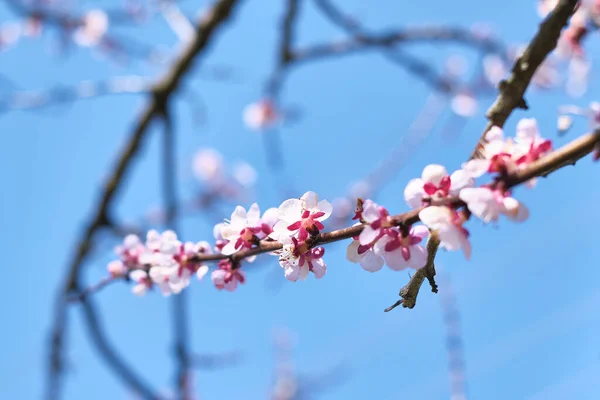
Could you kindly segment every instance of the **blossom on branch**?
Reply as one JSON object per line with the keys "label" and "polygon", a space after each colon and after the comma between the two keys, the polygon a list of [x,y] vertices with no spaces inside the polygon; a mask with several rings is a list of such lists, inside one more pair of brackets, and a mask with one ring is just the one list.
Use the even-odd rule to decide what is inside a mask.
{"label": "blossom on branch", "polygon": [[274,251],[273,254],[279,256],[279,262],[284,271],[286,279],[295,282],[299,279],[305,280],[311,271],[318,280],[325,275],[327,268],[326,264],[322,258],[325,251],[323,247],[318,247],[310,248],[306,242],[300,242],[294,237],[282,236],[280,239],[283,246],[281,250]]}
{"label": "blossom on branch", "polygon": [[381,255],[390,269],[397,271],[403,270],[407,268],[420,269],[426,265],[428,253],[425,247],[421,245],[422,239],[428,236],[429,230],[423,224],[412,228],[406,235],[401,229],[395,228],[386,229],[385,234],[378,240],[374,246],[375,254]]}
{"label": "blossom on branch", "polygon": [[466,203],[469,210],[472,214],[479,218],[485,223],[497,221],[500,214],[504,214],[510,219],[517,222],[521,222],[527,219],[529,214],[528,208],[515,199],[511,197],[509,192],[502,192],[501,190],[488,187],[480,187],[478,188],[466,188],[461,191],[459,197]]}
{"label": "blossom on branch", "polygon": [[237,289],[238,283],[243,284],[245,283],[245,273],[238,268],[234,268],[230,260],[221,260],[218,264],[218,269],[214,270],[211,275],[212,282],[217,289],[222,290],[224,289],[231,292]]}
{"label": "blossom on branch", "polygon": [[449,250],[455,250],[462,249],[466,259],[470,258],[472,248],[469,239],[469,232],[462,226],[467,219],[464,213],[445,206],[429,206],[419,212],[419,218],[429,229],[438,231],[440,242],[440,247]]}
{"label": "blossom on branch", "polygon": [[280,241],[281,236],[294,236],[300,241],[304,241],[310,236],[316,236],[324,227],[323,222],[331,215],[333,208],[329,202],[325,200],[319,200],[316,193],[309,191],[304,194],[300,199],[289,199],[283,202],[279,207],[278,221],[273,227],[273,231],[269,236],[274,239]]}
{"label": "blossom on branch", "polygon": [[446,197],[458,195],[461,189],[474,186],[474,181],[470,174],[463,170],[457,170],[450,176],[444,166],[432,164],[425,167],[422,173],[422,177],[413,179],[408,183],[404,191],[404,198],[407,204],[412,208],[417,208],[422,206],[428,201],[432,199],[441,199]]}

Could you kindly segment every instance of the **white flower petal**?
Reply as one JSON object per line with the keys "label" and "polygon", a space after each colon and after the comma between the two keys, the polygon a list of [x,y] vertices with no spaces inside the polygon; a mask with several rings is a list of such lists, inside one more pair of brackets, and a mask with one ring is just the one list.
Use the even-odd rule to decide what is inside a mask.
{"label": "white flower petal", "polygon": [[366,225],[362,231],[359,236],[359,240],[360,244],[365,245],[367,245],[371,243],[376,239],[379,234],[381,230],[379,229],[373,229],[370,225]]}
{"label": "white flower petal", "polygon": [[196,274],[198,280],[202,280],[209,270],[209,267],[205,265],[202,266],[197,269]]}
{"label": "white flower petal", "polygon": [[318,196],[315,192],[309,191],[308,191],[300,199],[305,209],[312,209],[317,208],[319,200],[318,201]]}
{"label": "white flower petal", "polygon": [[280,214],[279,217],[280,219],[289,223],[292,223],[300,219],[302,212],[302,202],[298,199],[288,199],[283,202],[279,207]]}
{"label": "white flower petal", "polygon": [[422,239],[428,236],[429,234],[429,230],[426,226],[422,225],[416,225],[418,226],[414,226],[411,230],[410,233],[412,236],[416,236]]}
{"label": "white flower petal", "polygon": [[410,248],[410,258],[408,262],[409,266],[415,269],[419,269],[425,266],[427,262],[428,254],[427,250],[424,246],[418,245],[411,245]]}
{"label": "white flower petal", "polygon": [[422,176],[422,180],[428,183],[432,183],[437,186],[439,185],[442,179],[448,175],[446,168],[441,165],[435,164],[430,164],[423,169]]}
{"label": "white flower petal", "polygon": [[384,252],[383,255],[385,262],[389,268],[395,271],[399,271],[404,269],[408,267],[408,262],[404,258],[399,248],[395,250],[390,252]]}
{"label": "white flower petal", "polygon": [[486,159],[473,159],[462,165],[462,169],[469,175],[473,178],[477,178],[483,175],[488,172],[490,165],[490,161]]}
{"label": "white flower petal", "polygon": [[456,196],[459,192],[461,190],[465,188],[473,187],[475,185],[475,181],[471,175],[471,173],[461,169],[456,171],[450,176],[451,182],[450,195]]}
{"label": "white flower petal", "polygon": [[257,226],[260,220],[260,209],[257,203],[253,203],[249,209],[247,213],[247,217],[246,218],[248,222],[248,225],[252,227]]}
{"label": "white flower petal", "polygon": [[346,252],[346,256],[347,260],[353,263],[357,263],[360,262],[363,257],[363,254],[359,255],[358,252],[358,248],[360,245],[359,241],[355,240],[352,240],[352,241],[347,248]]}
{"label": "white flower petal", "polygon": [[141,270],[134,270],[129,273],[129,278],[134,281],[138,282],[148,277],[147,273],[145,271]]}
{"label": "white flower petal", "polygon": [[422,179],[416,178],[409,181],[404,191],[404,198],[409,207],[413,208],[417,208],[421,206],[424,193],[423,187],[424,183]]}
{"label": "white flower petal", "polygon": [[380,214],[379,212],[378,205],[370,200],[366,200],[363,204],[362,218],[366,221],[366,222],[371,223],[380,218]]}
{"label": "white flower petal", "polygon": [[384,264],[384,259],[380,256],[375,254],[372,250],[368,250],[364,255],[360,261],[360,264],[363,269],[370,272],[375,272],[380,271]]}
{"label": "white flower petal", "polygon": [[333,206],[326,200],[323,200],[319,201],[317,206],[318,210],[325,213],[326,214],[320,217],[316,219],[319,221],[323,221],[327,219],[332,214],[333,210]]}

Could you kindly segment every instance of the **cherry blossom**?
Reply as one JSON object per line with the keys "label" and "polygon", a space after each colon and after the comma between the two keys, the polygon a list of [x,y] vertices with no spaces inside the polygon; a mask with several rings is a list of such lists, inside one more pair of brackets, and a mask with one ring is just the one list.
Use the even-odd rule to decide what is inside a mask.
{"label": "cherry blossom", "polygon": [[319,201],[317,194],[311,191],[304,194],[300,199],[289,199],[283,202],[279,208],[279,220],[273,227],[273,231],[270,235],[271,238],[280,241],[281,236],[296,236],[300,242],[307,239],[309,235],[317,235],[324,227],[322,222],[330,216],[333,210],[332,206],[328,201],[324,200]]}
{"label": "cherry blossom", "polygon": [[[125,237],[122,245],[120,245],[115,248],[115,252],[119,257],[123,267],[127,269],[135,269],[140,267],[140,257],[147,251],[146,248],[137,235],[130,234]],[[111,274],[119,269],[116,263],[112,262],[109,266],[109,271]]]}
{"label": "cherry blossom", "polygon": [[361,245],[367,245],[378,239],[383,233],[383,229],[391,226],[391,219],[387,210],[383,207],[378,205],[370,200],[366,200],[363,205],[362,214],[362,218],[365,222],[365,226],[359,236],[359,241]]}
{"label": "cherry blossom", "polygon": [[440,240],[440,247],[449,250],[455,250],[462,249],[466,259],[470,259],[472,247],[468,239],[470,233],[463,227],[463,223],[467,220],[464,214],[445,206],[429,206],[419,212],[419,217],[422,223],[432,230],[436,230]]}
{"label": "cherry blossom", "polygon": [[222,155],[214,149],[209,148],[197,150],[192,162],[192,170],[197,178],[203,181],[211,183],[221,180],[224,175],[224,164]]}
{"label": "cherry blossom", "polygon": [[272,254],[279,256],[279,262],[284,271],[286,279],[295,282],[299,279],[305,280],[311,271],[317,279],[321,279],[326,274],[327,266],[323,259],[324,251],[324,247],[309,248],[306,242],[299,242],[297,238],[286,236],[281,236],[282,249],[274,251]]}
{"label": "cherry blossom", "polygon": [[347,260],[353,263],[357,263],[365,270],[371,272],[375,272],[380,271],[384,264],[384,260],[382,256],[375,253],[373,246],[369,245],[361,245],[359,240],[354,239],[349,245],[346,252],[346,256]]}
{"label": "cherry blossom", "polygon": [[510,219],[514,221],[521,222],[527,219],[529,214],[527,207],[511,197],[509,192],[503,192],[497,189],[493,189],[489,187],[481,187],[477,188],[466,188],[461,191],[459,197],[466,203],[469,210],[474,215],[479,218],[485,223],[497,221],[500,214],[504,214]]}
{"label": "cherry blossom", "polygon": [[97,45],[100,42],[107,31],[109,26],[109,19],[107,14],[103,11],[99,9],[95,9],[87,12],[83,17],[81,26],[74,31],[74,39],[79,45],[89,47]]}
{"label": "cherry blossom", "polygon": [[249,105],[244,109],[243,118],[244,122],[250,129],[259,131],[270,127],[281,118],[281,116],[276,108],[274,103],[269,99],[264,99],[260,101]]}
{"label": "cherry blossom", "polygon": [[221,251],[224,255],[230,255],[242,249],[251,247],[259,241],[255,234],[261,232],[260,223],[260,210],[258,205],[254,202],[248,210],[248,213],[242,206],[237,206],[231,215],[231,219],[221,226],[221,234],[224,240],[228,241]]}
{"label": "cherry blossom", "polygon": [[112,261],[108,264],[107,269],[110,275],[114,278],[123,276],[127,273],[128,269],[127,268],[121,260],[114,260],[116,261]]}
{"label": "cherry blossom", "polygon": [[375,253],[381,255],[390,269],[397,271],[407,268],[419,269],[426,265],[428,253],[425,247],[420,244],[425,237],[429,235],[429,230],[422,224],[411,229],[409,233],[405,235],[400,229],[395,228],[387,229],[385,233],[376,243],[374,247]]}
{"label": "cherry blossom", "polygon": [[233,268],[231,261],[227,260],[221,260],[218,264],[218,269],[214,270],[211,275],[211,278],[215,287],[220,290],[224,289],[231,292],[235,290],[239,283],[244,284],[246,279],[245,277],[245,273],[238,268]]}
{"label": "cherry blossom", "polygon": [[412,208],[417,208],[422,206],[427,199],[438,199],[450,196],[457,196],[461,189],[474,186],[474,181],[470,174],[463,170],[457,170],[450,176],[444,166],[432,164],[424,168],[421,178],[412,179],[407,185],[404,191],[404,198],[407,204]]}
{"label": "cherry blossom", "polygon": [[540,136],[538,126],[535,119],[529,119],[525,118],[520,120],[517,126],[517,130],[515,140],[516,145],[518,149],[518,153],[523,154],[515,160],[520,167],[525,166],[530,163],[537,160],[551,151],[552,151],[552,144],[551,140],[545,139]]}
{"label": "cherry blossom", "polygon": [[137,284],[132,288],[132,292],[137,295],[140,296],[144,295],[148,289],[152,287],[153,283],[151,279],[149,278],[148,273],[142,270],[134,270],[129,273],[129,278]]}
{"label": "cherry blossom", "polygon": [[[237,206],[231,216],[231,220],[215,225],[213,232],[217,241],[217,247],[222,254],[229,255],[241,250],[250,248],[257,244],[259,240],[264,238],[273,232],[273,226],[278,222],[279,210],[275,208],[269,208],[260,218],[260,209],[257,203],[253,203],[247,212],[242,206]],[[253,261],[255,257],[251,257],[248,261]]]}

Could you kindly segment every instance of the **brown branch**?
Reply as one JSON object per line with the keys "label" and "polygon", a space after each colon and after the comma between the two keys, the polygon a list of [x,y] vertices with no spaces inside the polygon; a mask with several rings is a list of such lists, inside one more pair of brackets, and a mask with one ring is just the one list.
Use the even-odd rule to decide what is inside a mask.
{"label": "brown branch", "polygon": [[546,19],[541,23],[537,33],[524,52],[517,60],[513,66],[511,75],[506,81],[502,81],[499,86],[499,95],[486,114],[488,123],[472,154],[470,159],[482,157],[481,151],[485,143],[485,136],[492,126],[502,127],[512,112],[517,108],[527,109],[527,105],[523,97],[528,86],[536,71],[546,58],[556,47],[561,31],[565,27],[578,4],[578,0],[560,0],[556,7]]}
{"label": "brown branch", "polygon": [[62,371],[63,335],[66,328],[66,320],[64,308],[68,306],[67,302],[69,294],[80,292],[80,270],[91,249],[93,239],[97,231],[109,224],[109,212],[117,191],[121,186],[127,171],[133,160],[140,150],[142,141],[145,137],[151,122],[164,110],[171,95],[176,91],[185,75],[190,69],[194,61],[207,47],[216,29],[229,18],[232,9],[240,2],[236,0],[218,0],[200,19],[197,26],[194,39],[189,43],[176,60],[170,70],[152,87],[152,95],[140,117],[126,146],[120,156],[113,171],[110,175],[92,218],[85,229],[76,251],[69,265],[64,284],[57,295],[55,311],[56,319],[53,325],[48,377],[47,398],[55,399],[60,397],[60,376]]}
{"label": "brown branch", "polygon": [[[535,177],[545,176],[567,165],[572,165],[595,150],[600,143],[600,128],[597,131],[581,136],[559,149],[530,164],[525,168],[502,178],[504,188],[509,189],[526,182]],[[268,240],[261,240],[257,247],[237,252],[230,256],[219,254],[199,254],[191,258],[191,262],[212,262],[227,259],[233,260],[234,265],[239,265],[243,259],[260,254],[269,253],[282,248],[282,244],[276,241]],[[362,224],[328,232],[321,233],[317,236],[310,238],[310,245],[314,246],[336,242],[358,236],[364,228],[364,224]],[[430,280],[434,293],[437,288],[433,279],[436,271],[432,267],[425,275],[425,270],[422,277],[417,277],[417,272],[405,287],[400,291],[405,293],[409,299],[416,298],[416,292],[426,277]],[[424,206],[405,213],[391,216],[393,226],[409,226],[420,221],[419,214]],[[452,197],[431,204],[436,205],[449,205],[457,208],[464,207],[465,203],[456,197]],[[436,254],[432,253],[439,243],[435,241],[428,242],[430,257]],[[410,303],[410,299],[407,308],[411,308]]]}

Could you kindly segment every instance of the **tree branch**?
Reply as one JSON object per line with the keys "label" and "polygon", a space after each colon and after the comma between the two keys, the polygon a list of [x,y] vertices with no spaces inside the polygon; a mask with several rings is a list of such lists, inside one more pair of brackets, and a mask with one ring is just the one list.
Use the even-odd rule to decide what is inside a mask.
{"label": "tree branch", "polygon": [[485,142],[485,136],[492,126],[502,127],[515,108],[528,108],[523,97],[528,86],[536,71],[546,58],[556,47],[562,29],[566,26],[578,3],[578,0],[560,0],[553,11],[541,24],[537,33],[524,52],[517,60],[513,66],[511,75],[506,81],[502,81],[499,86],[499,95],[486,114],[488,123],[475,148],[470,158],[479,158]]}
{"label": "tree branch", "polygon": [[[509,189],[528,181],[535,177],[546,176],[563,166],[570,165],[594,151],[600,143],[600,128],[594,132],[582,136],[559,149],[530,164],[523,169],[500,178],[504,188]],[[199,254],[189,259],[190,262],[212,262],[226,259],[230,259],[234,265],[239,265],[242,260],[249,257],[279,250],[283,247],[280,242],[269,240],[261,240],[257,247],[236,252],[231,256],[220,254]],[[325,232],[308,239],[311,247],[348,239],[359,236],[365,225],[361,224],[329,232]],[[428,278],[434,292],[438,289],[433,279],[435,272],[433,265],[433,259],[431,259],[431,269],[423,269],[422,276],[415,275],[401,291],[401,296],[406,295],[408,300],[407,308],[412,308],[411,299],[416,299],[416,295],[424,279]],[[405,213],[391,216],[391,224],[395,226],[409,226],[420,221],[419,214],[425,207],[421,207]],[[431,204],[452,206],[457,208],[464,207],[465,203],[456,197],[450,197],[439,202]],[[429,257],[433,257],[439,243],[436,239],[436,235],[432,234],[433,240],[428,241]],[[402,299],[396,306],[404,301]]]}
{"label": "tree branch", "polygon": [[142,142],[152,121],[164,110],[171,95],[176,91],[185,75],[191,68],[194,60],[206,49],[214,33],[219,26],[226,21],[233,9],[240,2],[236,0],[218,0],[213,5],[200,19],[196,28],[195,37],[184,49],[171,68],[152,88],[152,95],[140,117],[126,146],[122,152],[109,178],[101,195],[92,218],[84,230],[83,236],[68,267],[67,275],[57,297],[55,310],[56,320],[53,325],[49,369],[47,395],[48,399],[55,399],[60,397],[60,377],[62,370],[63,335],[66,328],[66,313],[67,302],[69,294],[80,292],[80,270],[91,249],[93,237],[97,231],[108,225],[110,207],[131,163],[140,150]]}

